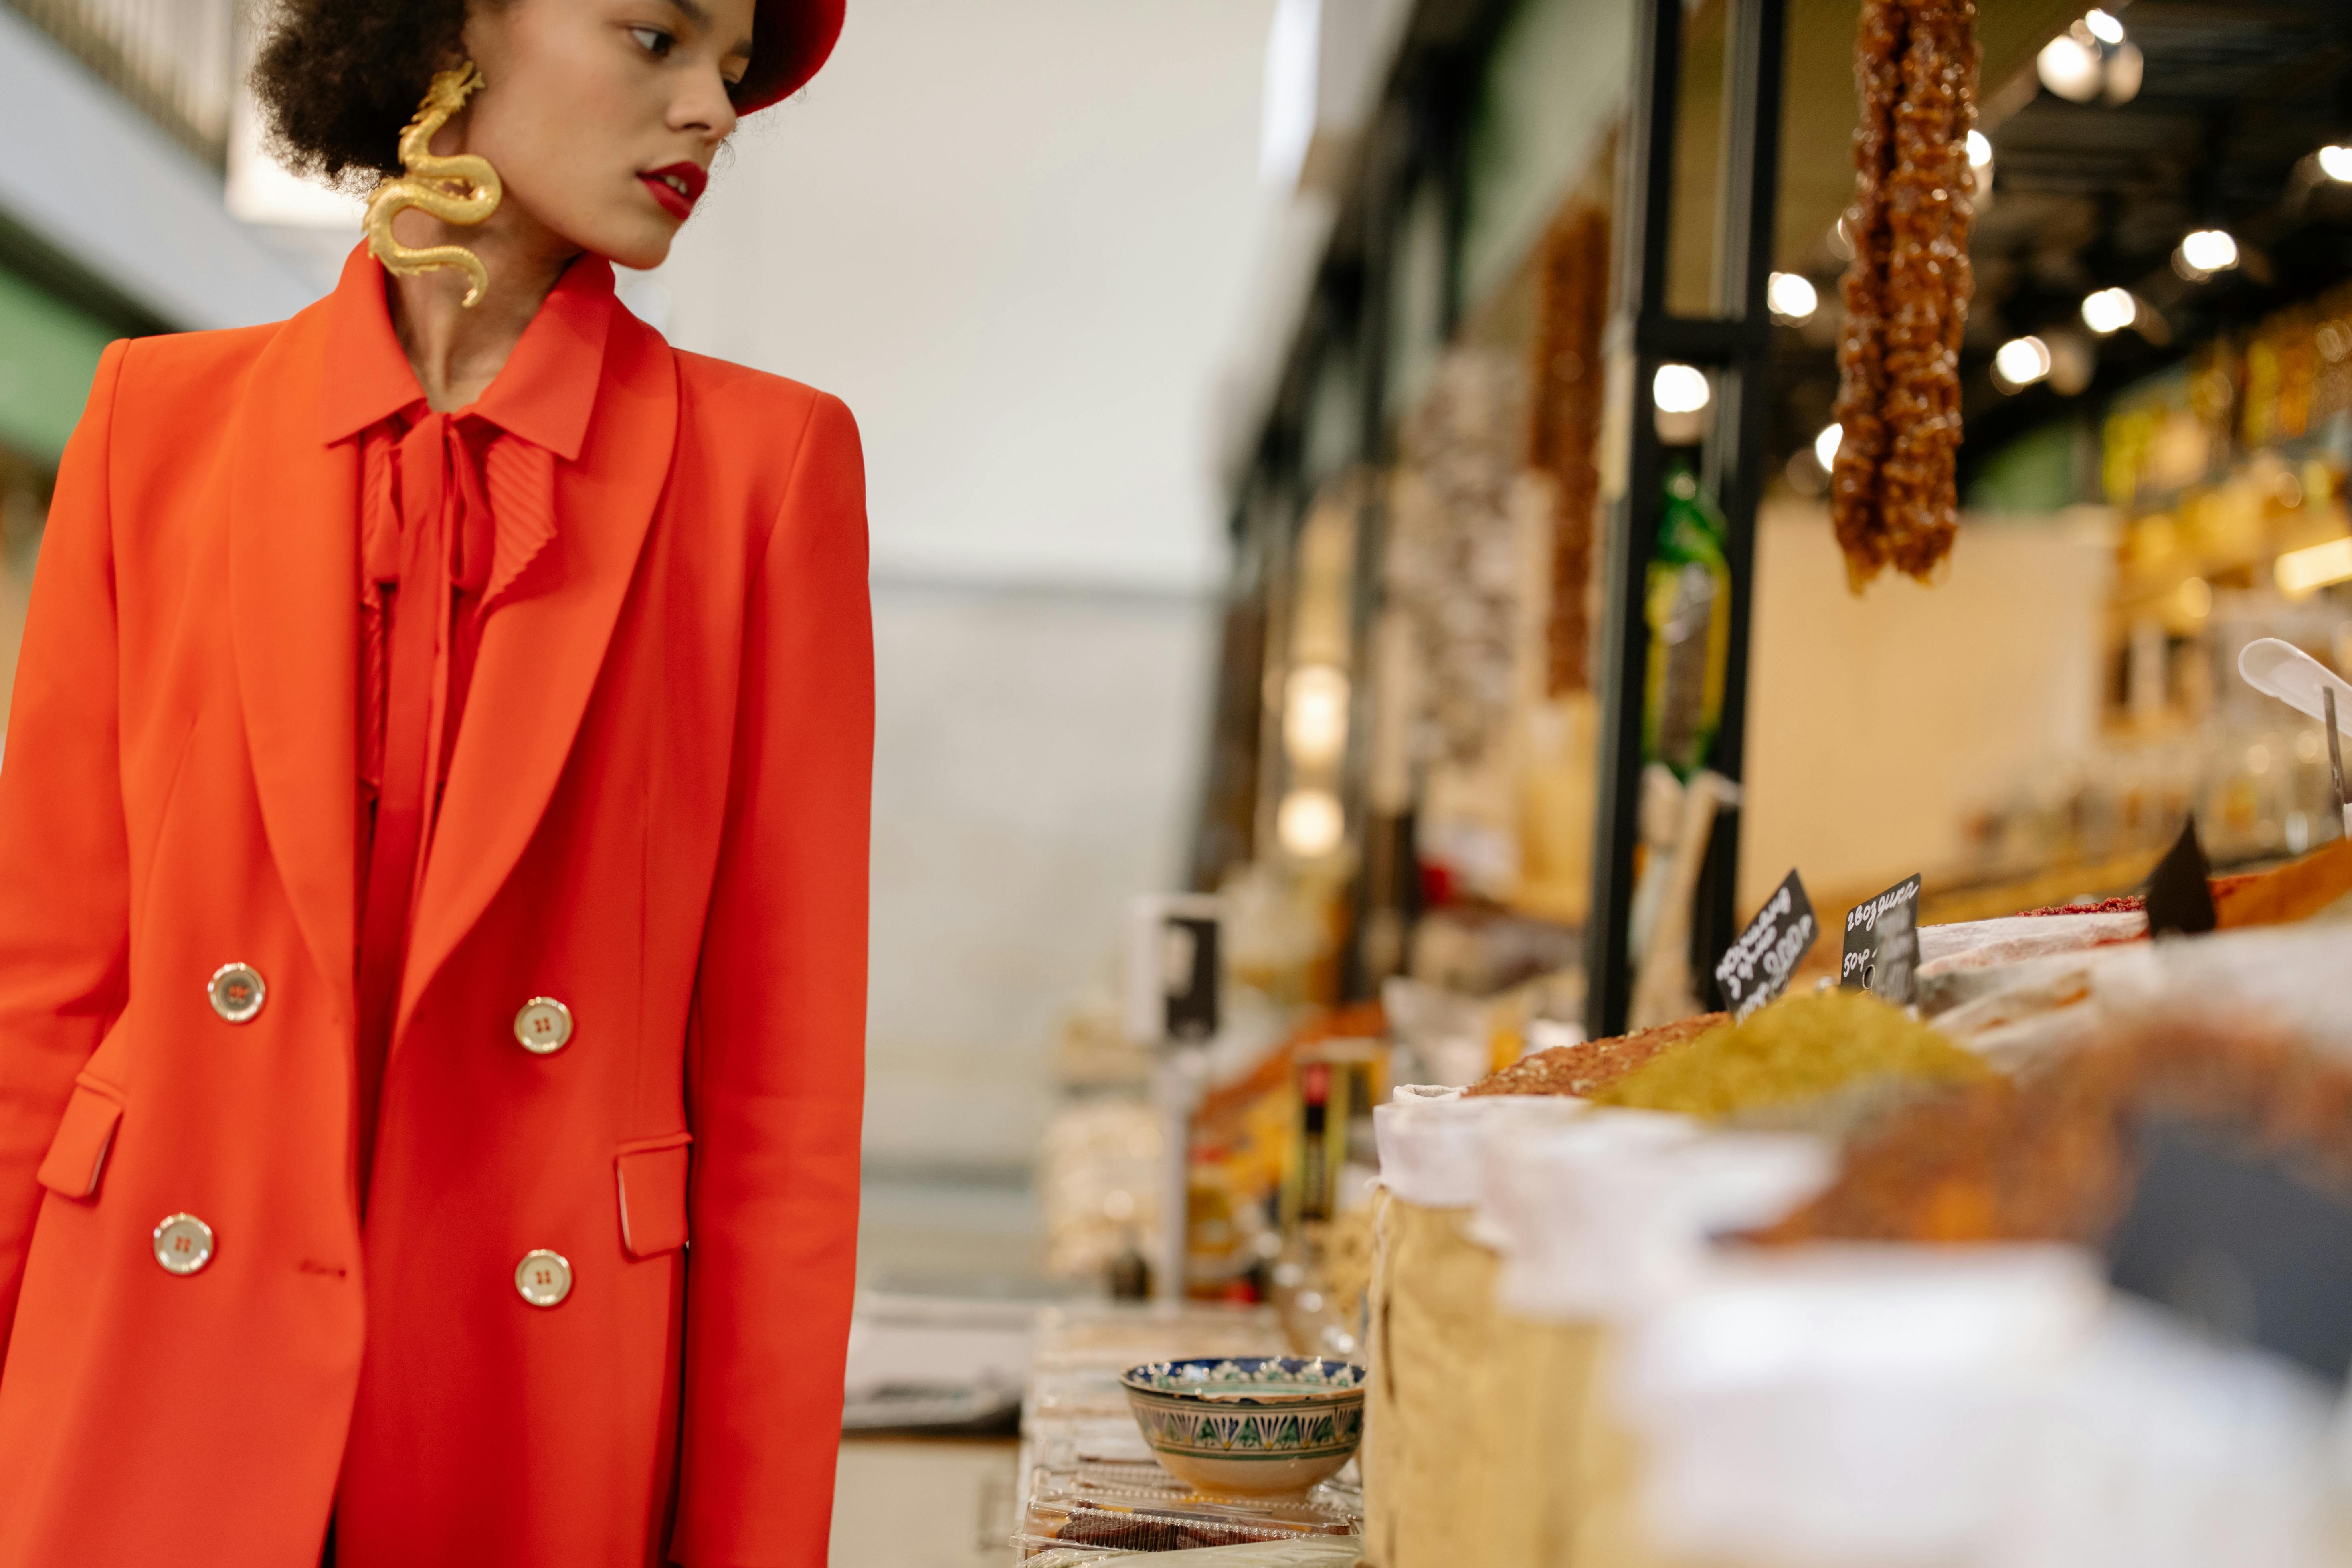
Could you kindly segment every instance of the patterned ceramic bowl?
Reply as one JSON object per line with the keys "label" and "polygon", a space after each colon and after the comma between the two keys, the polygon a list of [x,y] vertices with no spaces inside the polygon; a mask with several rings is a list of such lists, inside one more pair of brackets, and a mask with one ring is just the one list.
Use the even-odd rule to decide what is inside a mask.
{"label": "patterned ceramic bowl", "polygon": [[1203,1492],[1233,1495],[1300,1494],[1343,1467],[1358,1447],[1362,1433],[1365,1369],[1336,1359],[1240,1356],[1162,1362],[1131,1368],[1121,1376],[1131,1408],[1148,1444],[1167,1470]]}

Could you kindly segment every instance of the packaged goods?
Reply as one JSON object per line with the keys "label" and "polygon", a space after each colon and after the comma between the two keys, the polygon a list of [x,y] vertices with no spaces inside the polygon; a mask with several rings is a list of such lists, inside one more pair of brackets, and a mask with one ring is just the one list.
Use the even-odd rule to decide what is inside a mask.
{"label": "packaged goods", "polygon": [[1729,1019],[1726,1013],[1711,1013],[1623,1036],[1538,1050],[1465,1090],[1466,1096],[1535,1095],[1589,1097],[1670,1049],[1687,1043]]}
{"label": "packaged goods", "polygon": [[1968,251],[1972,177],[1964,143],[1974,121],[1978,58],[1973,0],[1871,0],[1862,7],[1855,60],[1862,116],[1854,137],[1855,199],[1842,225],[1855,252],[1842,286],[1847,318],[1839,348],[1841,387],[1834,413],[1843,433],[1832,470],[1832,514],[1853,587],[1858,589],[1887,564],[1924,581],[1948,552],[1957,529],[1956,456],[1960,438],[1958,354],[1972,284]]}
{"label": "packaged goods", "polygon": [[1719,1118],[1751,1110],[1811,1099],[1867,1079],[1888,1078],[1926,1082],[1967,1083],[1993,1076],[1984,1062],[1903,1011],[1864,992],[1832,991],[1788,997],[1750,1016],[1743,1024],[1712,1030],[1682,1048],[1664,1054],[1591,1097],[1600,1104]]}
{"label": "packaged goods", "polygon": [[1724,517],[1688,465],[1676,463],[1667,474],[1654,550],[1649,564],[1645,612],[1650,636],[1644,689],[1643,755],[1645,761],[1663,764],[1685,780],[1706,762],[1720,716],[1729,633],[1730,598]]}

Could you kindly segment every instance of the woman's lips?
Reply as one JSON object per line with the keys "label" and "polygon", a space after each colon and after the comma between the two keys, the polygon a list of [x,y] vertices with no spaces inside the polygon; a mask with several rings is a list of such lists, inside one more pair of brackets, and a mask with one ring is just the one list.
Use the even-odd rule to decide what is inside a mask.
{"label": "woman's lips", "polygon": [[659,204],[676,218],[682,220],[688,216],[706,186],[708,174],[700,166],[689,162],[682,162],[641,173],[639,177]]}

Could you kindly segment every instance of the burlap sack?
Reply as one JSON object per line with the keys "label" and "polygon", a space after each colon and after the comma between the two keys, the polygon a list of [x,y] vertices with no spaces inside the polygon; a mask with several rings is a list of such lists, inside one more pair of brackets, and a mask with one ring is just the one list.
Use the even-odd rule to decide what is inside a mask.
{"label": "burlap sack", "polygon": [[1495,1300],[1496,1255],[1467,1236],[1471,1211],[1429,1207],[1381,1194],[1370,1303],[1370,1357],[1366,1432],[1360,1456],[1365,1499],[1365,1564],[1376,1568],[1671,1568],[1644,1542],[1638,1517],[1639,1468],[1634,1446],[1599,1395],[1597,1375],[1606,1331],[1593,1325],[1534,1322],[1498,1310]]}
{"label": "burlap sack", "polygon": [[1482,1467],[1469,1479],[1465,1510],[1481,1521],[1476,1532],[1484,1543],[1478,1563],[1495,1568],[1566,1568],[1576,1560],[1578,1526],[1591,1459],[1587,1409],[1600,1334],[1591,1326],[1539,1323],[1498,1311],[1475,1373],[1476,1402],[1482,1414]]}
{"label": "burlap sack", "polygon": [[1482,1562],[1471,1505],[1473,1480],[1487,1463],[1487,1424],[1479,1398],[1491,1378],[1496,1257],[1465,1234],[1471,1210],[1430,1208],[1381,1193],[1377,1221],[1378,1242],[1370,1302],[1370,1355],[1366,1434],[1359,1457],[1364,1482],[1366,1563],[1371,1568],[1449,1568]]}

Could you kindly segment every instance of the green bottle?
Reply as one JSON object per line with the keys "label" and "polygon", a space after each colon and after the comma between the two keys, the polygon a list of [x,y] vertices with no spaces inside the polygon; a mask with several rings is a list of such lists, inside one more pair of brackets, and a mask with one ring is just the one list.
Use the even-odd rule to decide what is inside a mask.
{"label": "green bottle", "polygon": [[1725,550],[1727,525],[1686,462],[1671,466],[1664,481],[1664,502],[1647,581],[1646,613],[1650,639],[1645,680],[1643,752],[1645,762],[1662,763],[1685,780],[1706,764],[1720,716],[1729,635],[1729,583]]}

